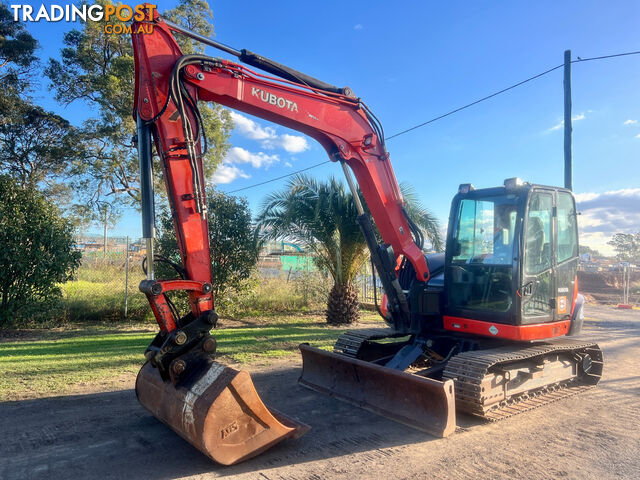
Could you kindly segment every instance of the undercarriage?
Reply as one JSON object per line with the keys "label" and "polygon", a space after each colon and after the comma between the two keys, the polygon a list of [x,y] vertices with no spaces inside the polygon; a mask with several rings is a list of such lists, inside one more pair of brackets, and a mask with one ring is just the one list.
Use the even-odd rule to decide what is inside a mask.
{"label": "undercarriage", "polygon": [[[448,334],[420,337],[396,334],[389,328],[348,331],[337,340],[332,354],[302,344],[303,370],[300,383],[315,390],[320,391],[438,436],[446,436],[455,430],[455,421],[449,409],[478,416],[488,420],[499,420],[581,392],[596,385],[600,379],[603,367],[602,353],[597,344],[565,339],[531,343],[507,343],[490,339],[467,338]],[[373,387],[369,383],[369,376],[381,379],[381,384]],[[411,403],[410,408],[402,408],[405,403]]]}

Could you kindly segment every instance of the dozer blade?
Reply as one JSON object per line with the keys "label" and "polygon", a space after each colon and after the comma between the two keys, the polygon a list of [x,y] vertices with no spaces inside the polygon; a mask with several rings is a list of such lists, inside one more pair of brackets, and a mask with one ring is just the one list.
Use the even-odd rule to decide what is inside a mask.
{"label": "dozer blade", "polygon": [[277,412],[271,412],[261,400],[247,371],[238,371],[215,362],[206,362],[175,384],[163,381],[157,369],[147,362],[139,372],[136,382],[136,394],[141,404],[157,418],[166,424],[182,437],[210,458],[223,465],[231,465],[255,456],[287,438],[299,437],[309,430],[308,426],[297,422]]}
{"label": "dozer blade", "polygon": [[446,437],[455,431],[456,424],[455,419],[454,386],[452,379],[443,382],[384,367],[312,347],[306,344],[300,344],[303,361],[303,371],[298,383],[309,388],[355,405],[407,425],[439,437]]}

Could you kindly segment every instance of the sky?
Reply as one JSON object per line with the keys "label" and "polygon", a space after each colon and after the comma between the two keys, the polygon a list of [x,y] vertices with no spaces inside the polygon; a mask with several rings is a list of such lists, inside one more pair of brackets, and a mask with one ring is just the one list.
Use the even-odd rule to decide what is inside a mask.
{"label": "sky", "polygon": [[[350,87],[372,108],[390,136],[562,63],[564,50],[571,49],[573,58],[585,58],[640,50],[640,1],[543,1],[535,2],[501,1],[448,2],[328,1],[321,3],[282,0],[269,2],[210,1],[217,40],[238,49],[246,48],[335,85]],[[563,70],[559,70],[453,115],[388,141],[387,145],[398,181],[413,184],[424,204],[446,225],[450,203],[460,183],[472,183],[478,188],[501,185],[504,179],[516,176],[533,183],[563,185]],[[581,242],[604,253],[613,253],[607,242],[615,232],[636,233],[640,228],[640,97],[640,54],[572,65],[574,188],[578,202]],[[327,160],[326,152],[314,140],[299,133],[244,114],[234,113],[235,129],[231,138],[232,148],[212,180],[224,192],[234,191]],[[40,23],[28,23],[27,28],[40,42],[39,58],[59,57],[63,33],[75,26],[68,23]],[[43,78],[37,101],[78,125],[92,113],[86,106],[78,102],[65,107],[56,104]],[[246,197],[255,214],[268,193],[286,187],[286,179],[237,192]],[[139,237],[141,233],[139,214],[128,210],[111,234]],[[343,176],[338,165],[331,163],[307,172],[320,179]],[[175,1],[157,2],[160,12],[175,5]],[[208,55],[226,56],[208,47]],[[41,2],[23,2],[38,6]]]}

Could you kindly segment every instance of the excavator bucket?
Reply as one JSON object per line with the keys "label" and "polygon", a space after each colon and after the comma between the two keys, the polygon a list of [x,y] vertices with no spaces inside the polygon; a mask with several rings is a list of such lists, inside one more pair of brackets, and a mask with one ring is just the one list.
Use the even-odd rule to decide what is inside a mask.
{"label": "excavator bucket", "polygon": [[299,437],[308,431],[309,427],[267,408],[261,400],[247,371],[238,371],[212,361],[201,365],[175,384],[163,381],[157,369],[147,362],[141,369],[136,380],[136,393],[139,401],[147,410],[207,456],[222,465],[232,465],[257,455],[285,439]]}
{"label": "excavator bucket", "polygon": [[446,437],[455,431],[456,424],[455,419],[454,385],[452,380],[439,381],[400,371],[301,344],[300,348],[303,360],[303,371],[298,383],[317,391],[329,395],[438,437]]}

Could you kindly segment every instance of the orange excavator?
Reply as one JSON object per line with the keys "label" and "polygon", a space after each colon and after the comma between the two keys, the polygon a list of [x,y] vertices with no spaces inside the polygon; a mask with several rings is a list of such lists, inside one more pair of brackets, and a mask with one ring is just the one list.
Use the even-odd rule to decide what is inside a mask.
{"label": "orange excavator", "polygon": [[[138,399],[145,408],[212,459],[227,466],[247,459],[286,439],[302,435],[310,427],[264,406],[247,371],[237,371],[215,361],[216,341],[210,332],[219,320],[214,307],[203,164],[206,142],[198,101],[213,102],[295,129],[319,141],[332,161],[341,163],[359,213],[358,221],[383,291],[379,311],[389,328],[348,331],[339,338],[332,353],[301,344],[303,363],[300,384],[441,437],[454,432],[456,409],[494,421],[596,386],[603,370],[603,355],[597,343],[564,338],[581,332],[584,300],[579,294],[577,281],[578,245],[575,199],[569,190],[507,179],[501,187],[481,189],[462,183],[452,203],[445,254],[423,254],[424,235],[407,214],[385,145],[382,127],[370,108],[348,88],[336,87],[246,50],[237,50],[162,19],[155,10],[147,10],[147,19],[133,24],[132,33],[136,77],[134,106],[140,167],[143,235],[146,240],[146,279],[140,283],[161,329],[145,352],[146,360],[135,383]],[[154,263],[169,260],[153,254],[154,216],[152,165],[152,143],[162,166],[182,264],[173,264],[180,278],[167,280],[154,278]],[[237,57],[243,64],[199,54],[184,56],[173,34],[184,35]],[[187,292],[191,311],[181,315],[167,294],[177,291]],[[367,205],[361,203],[358,186]]]}

